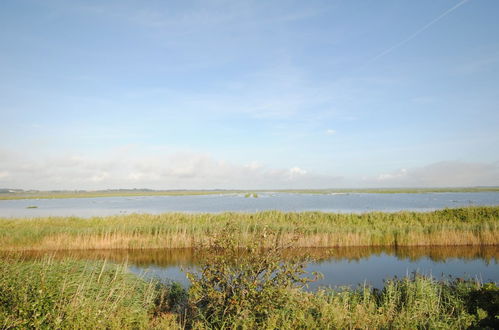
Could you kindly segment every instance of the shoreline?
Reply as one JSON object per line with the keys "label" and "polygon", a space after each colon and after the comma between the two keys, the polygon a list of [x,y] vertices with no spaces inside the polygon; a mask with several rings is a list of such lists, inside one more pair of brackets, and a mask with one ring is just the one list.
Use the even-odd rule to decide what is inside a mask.
{"label": "shoreline", "polygon": [[351,193],[384,194],[414,194],[437,193],[467,193],[490,192],[499,192],[499,187],[461,187],[459,188],[370,188],[348,189],[285,189],[269,190],[265,189],[261,190],[170,190],[148,191],[131,191],[127,190],[121,191],[79,191],[75,192],[67,191],[56,192],[48,191],[28,192],[0,193],[0,200],[49,199],[84,198],[124,197],[172,196],[186,196],[215,195],[273,193],[308,194],[347,194]]}

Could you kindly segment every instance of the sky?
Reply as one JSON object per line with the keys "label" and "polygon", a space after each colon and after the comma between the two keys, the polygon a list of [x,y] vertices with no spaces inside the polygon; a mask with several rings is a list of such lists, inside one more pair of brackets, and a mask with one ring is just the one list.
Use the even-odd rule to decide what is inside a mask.
{"label": "sky", "polygon": [[44,190],[141,188],[164,189],[250,189],[399,187],[499,186],[499,0],[436,0],[223,1],[158,1],[4,0],[0,2],[0,187]]}

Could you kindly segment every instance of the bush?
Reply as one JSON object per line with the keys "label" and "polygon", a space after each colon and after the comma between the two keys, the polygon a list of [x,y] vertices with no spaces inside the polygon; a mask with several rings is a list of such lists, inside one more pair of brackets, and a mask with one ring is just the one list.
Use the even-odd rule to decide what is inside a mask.
{"label": "bush", "polygon": [[[277,237],[264,231],[259,239],[254,240],[251,246],[239,247],[233,234],[233,230],[229,228],[214,236],[211,243],[208,247],[201,246],[198,249],[203,256],[204,263],[198,268],[198,272],[188,272],[187,276],[191,282],[189,293],[190,313],[193,324],[202,324],[212,328],[234,327],[239,324],[250,324],[254,327],[262,325],[277,313],[284,312],[293,299],[293,292],[307,285],[307,283],[316,279],[319,275],[314,273],[312,278],[302,277],[306,273],[304,269],[305,263],[297,260],[283,261],[282,252],[286,247],[279,244]],[[276,243],[270,248],[263,249],[263,242],[267,247],[270,240]]]}
{"label": "bush", "polygon": [[476,314],[478,323],[476,324],[481,328],[499,329],[499,286],[495,283],[486,283],[481,287],[470,292],[467,301],[468,311],[472,314]]}

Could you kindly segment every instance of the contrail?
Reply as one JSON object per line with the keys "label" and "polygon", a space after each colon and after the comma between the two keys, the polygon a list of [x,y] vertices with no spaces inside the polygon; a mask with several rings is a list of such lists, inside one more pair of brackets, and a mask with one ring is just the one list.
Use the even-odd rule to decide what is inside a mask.
{"label": "contrail", "polygon": [[471,0],[463,0],[458,3],[449,9],[444,12],[440,15],[419,29],[407,38],[401,41],[377,55],[369,60],[366,64],[372,62],[389,53],[410,41],[426,30],[431,26],[436,23],[449,14]]}

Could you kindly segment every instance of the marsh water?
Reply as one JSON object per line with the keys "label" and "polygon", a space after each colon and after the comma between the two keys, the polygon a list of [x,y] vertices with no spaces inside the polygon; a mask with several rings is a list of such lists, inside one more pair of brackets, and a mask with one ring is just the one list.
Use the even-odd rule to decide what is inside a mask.
{"label": "marsh water", "polygon": [[[257,198],[252,197],[248,198],[243,194],[233,194],[181,196],[115,197],[57,199],[0,200],[0,217],[76,216],[84,217],[139,213],[185,212],[254,212],[268,210],[294,211],[352,212],[359,213],[373,211],[395,212],[403,210],[424,211],[446,208],[486,205],[499,205],[499,192],[476,192],[472,193],[425,193],[411,194],[399,193],[387,194],[365,193],[330,194],[259,193]],[[484,281],[499,281],[499,246],[480,247],[370,248],[303,249],[288,253],[299,257],[309,254],[317,260],[307,265],[307,271],[319,271],[324,275],[323,279],[312,284],[310,288],[314,289],[320,286],[354,286],[365,283],[379,288],[383,286],[383,280],[396,276],[403,277],[416,272],[438,278],[447,277],[474,278]],[[176,281],[188,286],[184,270],[194,268],[202,261],[190,250],[152,250],[130,251],[125,250],[48,252],[56,257],[70,256],[87,260],[105,259],[118,262],[127,261],[131,272],[147,277],[152,277],[167,281]],[[30,252],[27,256],[39,257],[40,253]]]}
{"label": "marsh water", "polygon": [[[299,258],[308,256],[316,260],[307,264],[306,270],[310,272],[315,271],[321,272],[325,278],[311,284],[309,289],[313,290],[319,287],[354,286],[367,284],[381,289],[385,279],[410,275],[415,272],[425,275],[430,275],[438,279],[453,277],[477,279],[486,282],[490,281],[499,282],[499,246],[472,247],[400,247],[396,248],[378,247],[322,248],[289,250],[285,253],[284,258]],[[151,250],[112,250],[37,252],[25,253],[26,257],[37,257],[48,254],[58,258],[70,257],[87,260],[105,260],[117,262],[127,262],[131,272],[147,278],[155,278],[166,282],[175,281],[187,286],[188,282],[185,275],[185,270],[194,270],[202,261],[202,257],[198,255],[191,249],[153,249]]]}
{"label": "marsh water", "polygon": [[231,194],[176,196],[111,197],[83,198],[47,199],[0,200],[0,217],[74,216],[84,217],[139,213],[188,212],[205,212],[216,213],[229,211],[238,212],[254,212],[268,210],[276,210],[293,212],[304,211],[316,211],[349,213],[353,212],[358,213],[373,211],[395,212],[403,210],[420,211],[428,211],[437,209],[469,206],[492,205],[499,205],[499,192],[449,193],[352,193],[318,194],[282,193],[259,193],[257,198],[252,197],[248,198],[243,194]]}

